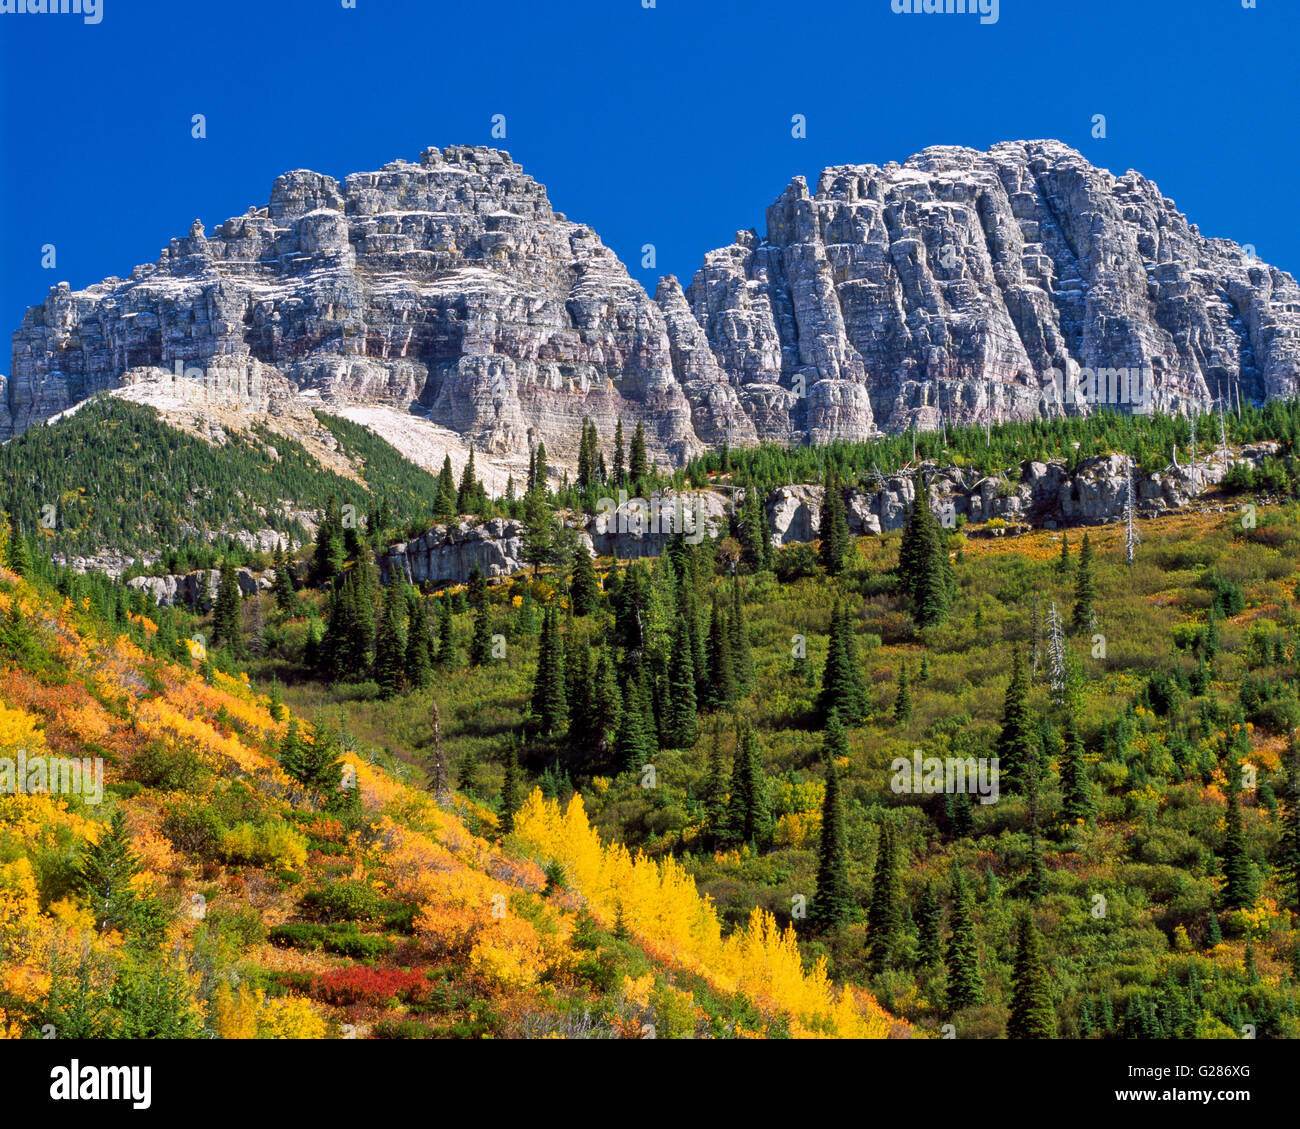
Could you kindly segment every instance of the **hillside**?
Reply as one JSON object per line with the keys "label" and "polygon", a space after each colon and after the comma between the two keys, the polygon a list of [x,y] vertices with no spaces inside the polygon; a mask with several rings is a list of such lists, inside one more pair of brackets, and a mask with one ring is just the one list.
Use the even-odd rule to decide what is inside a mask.
{"label": "hillside", "polygon": [[[576,798],[563,807],[535,792],[504,839],[492,811],[454,792],[435,798],[416,785],[409,768],[365,748],[323,719],[310,727],[241,677],[224,674],[177,643],[172,624],[78,594],[85,582],[63,571],[50,588],[48,566],[32,570],[34,582],[0,569],[0,1034],[12,1037],[267,1038],[548,1036],[609,1038],[827,1034],[879,1036],[906,1031],[862,992],[838,992],[817,965],[805,969],[792,936],[757,909],[746,927],[723,940],[714,913],[680,869],[600,844]],[[28,765],[60,757],[102,759],[102,794],[28,794],[14,784],[15,761]],[[614,912],[610,884],[625,891]]]}

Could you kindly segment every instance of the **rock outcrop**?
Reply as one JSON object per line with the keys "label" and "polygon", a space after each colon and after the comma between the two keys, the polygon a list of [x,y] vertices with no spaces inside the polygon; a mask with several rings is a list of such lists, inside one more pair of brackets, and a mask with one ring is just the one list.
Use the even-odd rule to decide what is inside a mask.
{"label": "rock outcrop", "polygon": [[[171,574],[160,576],[141,576],[127,580],[127,588],[146,591],[156,604],[163,606],[182,605],[201,612],[209,611],[216,600],[219,588],[220,572],[214,569],[196,571],[186,574]],[[255,574],[244,567],[236,570],[241,597],[247,597],[259,592],[269,590],[274,584],[275,570],[268,570],[262,574]]]}
{"label": "rock outcrop", "polygon": [[198,221],[153,263],[77,292],[60,283],[13,335],[12,372],[0,385],[0,442],[102,390],[160,386],[168,403],[230,405],[275,414],[290,405],[369,406],[414,413],[472,443],[488,458],[525,457],[530,443],[545,441],[553,467],[572,466],[586,416],[608,446],[618,418],[643,421],[652,460],[673,465],[706,445],[858,439],[911,427],[1089,411],[1099,401],[1136,411],[1204,409],[1218,396],[1258,400],[1296,392],[1300,379],[1300,291],[1293,278],[1226,240],[1205,238],[1150,181],[1133,171],[1117,178],[1056,141],[1000,143],[987,152],[951,147],[930,148],[902,163],[826,168],[813,191],[797,177],[767,211],[764,235],[742,230],[730,246],[708,253],[687,288],[667,276],[652,300],[592,230],[553,210],[544,189],[501,151],[456,146],[337,180],[302,169],[277,178],[268,201],[206,233]]}

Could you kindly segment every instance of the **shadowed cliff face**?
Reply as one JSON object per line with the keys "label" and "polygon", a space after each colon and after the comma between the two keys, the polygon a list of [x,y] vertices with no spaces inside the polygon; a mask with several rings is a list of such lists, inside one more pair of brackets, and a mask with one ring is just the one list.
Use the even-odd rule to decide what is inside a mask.
{"label": "shadowed cliff face", "polygon": [[1220,392],[1258,399],[1293,392],[1300,372],[1300,291],[1293,280],[1224,240],[1207,240],[1136,172],[1117,179],[1057,142],[999,144],[989,151],[931,148],[902,165],[827,168],[813,195],[798,177],[768,210],[766,237],[742,231],[731,246],[709,253],[688,287],[666,277],[652,301],[595,233],[552,210],[544,189],[499,150],[455,147],[338,180],[305,170],[284,174],[273,186],[270,202],[205,233],[198,222],[151,264],[78,292],[56,286],[13,336],[12,372],[0,398],[0,440],[101,390],[158,383],[187,401],[272,411],[294,402],[397,407],[455,431],[488,455],[519,455],[540,439],[558,465],[573,462],[586,416],[608,445],[618,418],[643,421],[652,459],[674,464],[706,445],[867,437],[884,430],[1088,410],[1099,397],[1141,410],[1203,409]]}

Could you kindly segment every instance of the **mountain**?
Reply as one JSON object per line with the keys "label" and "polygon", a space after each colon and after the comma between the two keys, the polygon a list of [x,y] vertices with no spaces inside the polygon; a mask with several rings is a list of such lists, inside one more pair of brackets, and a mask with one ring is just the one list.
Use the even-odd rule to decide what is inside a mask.
{"label": "mountain", "polygon": [[446,450],[459,462],[473,443],[487,468],[520,467],[532,442],[544,441],[556,468],[574,463],[585,416],[607,443],[619,418],[643,421],[652,460],[676,465],[708,445],[863,438],[908,428],[1085,411],[1116,394],[1140,411],[1203,411],[1219,395],[1258,400],[1293,393],[1300,368],[1300,291],[1293,278],[1229,241],[1205,238],[1152,183],[1133,171],[1117,178],[1058,141],[1004,142],[987,151],[933,147],[903,163],[828,167],[813,192],[797,177],[768,210],[765,235],[743,230],[729,246],[709,253],[686,288],[669,275],[651,300],[594,232],[553,209],[544,190],[502,151],[456,146],[337,179],[300,169],[277,178],[268,204],[226,221],[208,237],[198,221],[150,264],[77,292],[62,283],[27,313],[13,340],[12,370],[0,406],[0,440],[106,389],[154,404],[199,433],[214,410],[265,421],[306,442],[319,433],[308,407],[321,405],[384,433],[413,459],[435,470]]}

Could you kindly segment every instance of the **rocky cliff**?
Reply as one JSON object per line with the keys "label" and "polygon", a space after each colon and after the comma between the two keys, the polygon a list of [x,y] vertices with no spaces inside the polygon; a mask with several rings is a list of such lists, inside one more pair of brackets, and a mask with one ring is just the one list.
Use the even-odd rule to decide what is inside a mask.
{"label": "rocky cliff", "polygon": [[[553,210],[544,190],[502,151],[457,146],[337,180],[301,169],[278,178],[265,205],[223,223],[209,236],[198,221],[154,262],[76,293],[60,283],[13,336],[12,371],[0,389],[0,441],[102,390],[160,386],[172,401],[280,414],[303,403],[410,413],[428,423],[426,446],[440,434],[469,440],[487,457],[517,458],[542,439],[557,466],[572,465],[585,415],[609,444],[617,418],[644,421],[652,458],[673,464],[706,445],[869,437],[883,431],[1088,410],[1101,400],[1139,411],[1203,409],[1219,394],[1251,399],[1294,393],[1300,377],[1300,290],[1292,278],[1225,240],[1204,238],[1152,183],[1133,171],[1117,178],[1057,142],[1014,142],[983,151],[930,148],[901,165],[846,165],[826,169],[813,192],[797,177],[768,210],[765,233],[741,231],[731,246],[708,253],[687,288],[668,276],[651,300],[594,232]],[[440,463],[442,450],[410,452],[418,461]]]}

